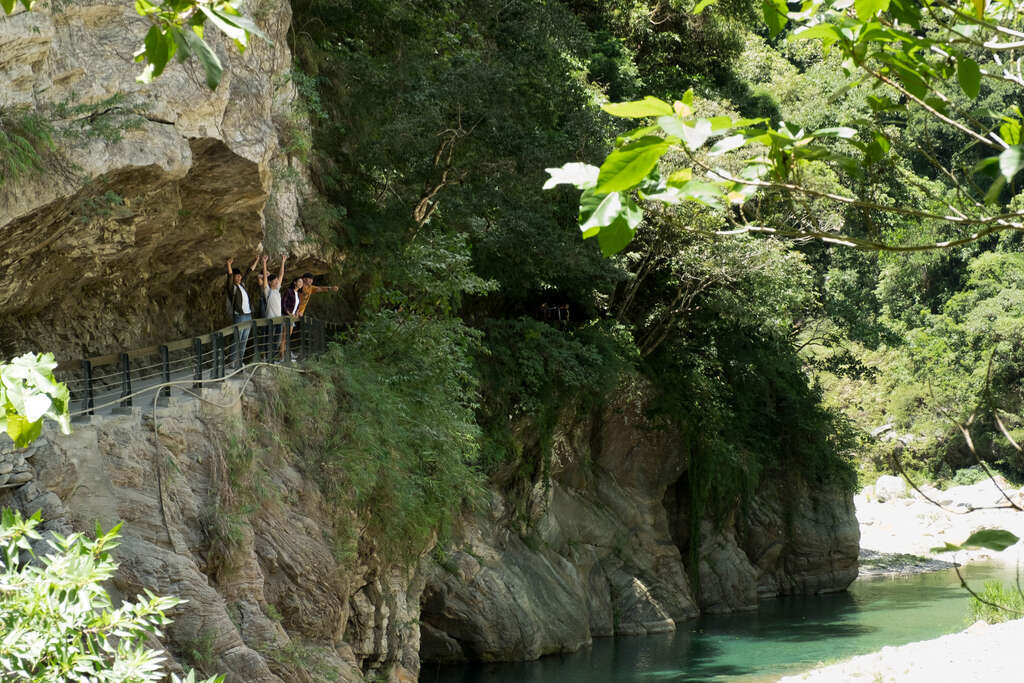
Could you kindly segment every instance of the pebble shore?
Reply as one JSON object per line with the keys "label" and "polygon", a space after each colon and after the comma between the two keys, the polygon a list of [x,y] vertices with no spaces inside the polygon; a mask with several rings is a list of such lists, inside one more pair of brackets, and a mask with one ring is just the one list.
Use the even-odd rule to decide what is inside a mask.
{"label": "pebble shore", "polygon": [[[1018,491],[1003,480],[997,480],[1006,497],[988,480],[943,491],[922,487],[923,495],[890,478],[882,478],[876,486],[867,488],[854,498],[861,530],[861,576],[900,575],[939,570],[980,560],[1023,566],[1022,542],[1002,552],[979,550],[937,554],[929,551],[948,542],[960,545],[974,530],[1001,527],[1024,539],[1024,513],[1007,507],[1011,501],[1024,508],[1024,489]],[[963,683],[1024,680],[1024,619],[995,625],[979,622],[959,633],[882,650],[780,679],[779,683],[942,683],[948,681]],[[939,503],[941,507],[927,501],[925,496]]]}

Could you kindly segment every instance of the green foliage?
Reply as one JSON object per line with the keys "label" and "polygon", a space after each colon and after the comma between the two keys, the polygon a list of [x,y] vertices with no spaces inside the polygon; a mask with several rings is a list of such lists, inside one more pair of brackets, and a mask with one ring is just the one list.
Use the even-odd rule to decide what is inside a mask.
{"label": "green foliage", "polygon": [[473,465],[477,457],[479,432],[473,416],[477,393],[469,355],[476,336],[456,321],[432,319],[418,315],[383,312],[361,325],[352,341],[334,345],[300,378],[282,380],[279,417],[286,442],[300,457],[300,463],[317,482],[330,505],[338,513],[338,530],[350,525],[352,510],[366,526],[359,532],[385,556],[408,561],[427,548],[432,534],[444,529],[478,493],[481,480]]}
{"label": "green foliage", "polygon": [[0,186],[20,179],[44,170],[45,155],[55,149],[53,138],[54,132],[52,124],[41,115],[22,109],[0,109]]}
{"label": "green foliage", "polygon": [[988,549],[996,551],[1002,551],[1021,540],[1011,532],[999,529],[982,529],[971,534],[966,541],[958,545],[947,543],[940,547],[932,548],[930,552],[952,552],[961,550]]}
{"label": "green foliage", "polygon": [[26,354],[6,363],[0,363],[0,407],[4,410],[0,417],[0,433],[7,433],[17,448],[25,447],[40,435],[43,421],[48,418],[57,422],[63,433],[70,433],[70,419],[68,415],[70,396],[67,386],[54,380],[53,371],[57,364],[52,354]]}
{"label": "green foliage", "polygon": [[216,89],[223,75],[223,68],[217,55],[204,40],[204,31],[210,24],[231,39],[240,52],[245,52],[252,34],[267,39],[260,29],[241,12],[242,3],[237,0],[216,0],[205,2],[193,0],[164,0],[157,4],[144,0],[136,0],[135,7],[139,15],[149,20],[152,24],[135,56],[135,62],[147,62],[137,81],[147,83],[160,75],[172,58],[177,57],[181,63],[195,55],[205,72],[207,85],[211,90]]}
{"label": "green foliage", "polygon": [[952,483],[957,486],[967,486],[975,484],[979,482],[988,480],[988,474],[980,467],[957,469],[952,479]]}
{"label": "green foliage", "polygon": [[[970,615],[969,619],[973,622],[980,620],[991,624],[1000,623],[1020,618],[1024,613],[1024,597],[1016,586],[1011,587],[998,581],[987,581],[979,595],[982,600],[972,597],[970,605]],[[992,604],[1000,606],[994,608]]]}
{"label": "green foliage", "polygon": [[[135,56],[135,62],[147,62],[137,81],[147,83],[159,76],[174,56],[182,63],[192,56],[197,58],[204,70],[208,87],[212,90],[217,88],[223,74],[223,68],[217,55],[204,39],[204,31],[210,24],[231,39],[242,53],[247,48],[252,35],[267,38],[262,32],[241,10],[243,3],[239,0],[162,0],[156,3],[145,0],[134,0],[134,6],[138,14],[152,24]],[[8,15],[15,9],[15,0],[0,0],[0,6]],[[20,0],[25,9],[30,10],[35,0]]]}
{"label": "green foliage", "polygon": [[59,103],[54,107],[53,114],[57,119],[66,120],[70,123],[61,130],[61,135],[66,138],[77,139],[99,139],[109,143],[119,142],[126,131],[137,130],[142,127],[146,119],[136,106],[129,104],[126,96],[122,93],[115,94],[98,102],[80,103],[72,103],[71,99]]}
{"label": "green foliage", "polygon": [[[596,322],[577,328],[563,330],[528,317],[512,320],[488,320],[483,323],[484,343],[477,358],[477,371],[481,378],[484,399],[478,416],[485,432],[481,457],[484,470],[492,474],[510,466],[529,481],[547,474],[553,431],[563,414],[597,408],[612,395],[622,377],[630,372],[638,356],[631,336],[625,327],[609,322]],[[527,424],[530,435],[518,433]]]}
{"label": "green foliage", "polygon": [[[132,682],[165,680],[162,654],[148,645],[169,621],[164,612],[183,602],[173,597],[158,597],[149,593],[137,603],[126,599],[116,609],[101,584],[112,577],[117,566],[108,553],[117,546],[118,526],[104,534],[98,528],[95,541],[77,533],[65,538],[55,534],[47,543],[53,552],[24,564],[19,555],[32,552],[32,542],[42,538],[35,529],[41,521],[38,515],[25,519],[5,507],[0,532],[0,545],[5,553],[0,573],[4,588],[0,595],[0,628],[5,635],[0,644],[0,674],[6,680],[60,681],[67,680],[95,680]],[[207,683],[221,683],[223,676],[208,679]],[[194,672],[185,680],[194,683]]]}

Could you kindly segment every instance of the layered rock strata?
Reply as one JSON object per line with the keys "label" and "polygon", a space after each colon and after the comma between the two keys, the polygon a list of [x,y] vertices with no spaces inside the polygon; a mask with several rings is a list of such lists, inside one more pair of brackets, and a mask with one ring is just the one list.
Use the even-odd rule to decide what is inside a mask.
{"label": "layered rock strata", "polygon": [[99,355],[195,334],[225,324],[218,294],[224,258],[252,259],[259,242],[278,252],[288,245],[302,257],[295,266],[308,265],[311,252],[296,229],[302,169],[282,148],[282,136],[302,126],[293,104],[296,92],[288,77],[291,61],[286,38],[291,16],[289,3],[257,3],[252,12],[271,41],[255,39],[243,55],[213,30],[206,34],[226,68],[222,83],[210,92],[195,61],[170,64],[162,76],[146,86],[135,81],[141,66],[131,60],[149,25],[124,0],[89,0],[84,2],[36,3],[35,9],[0,18],[0,129],[20,135],[26,127],[47,131],[52,143],[34,138],[42,168],[0,180],[0,356],[46,349],[65,357]]}
{"label": "layered rock strata", "polygon": [[[459,541],[429,569],[423,597],[421,655],[424,661],[517,660],[576,650],[598,636],[646,634],[670,630],[698,614],[754,609],[759,598],[789,594],[812,594],[842,590],[856,577],[859,533],[850,494],[829,483],[813,485],[778,473],[764,484],[755,499],[724,520],[701,520],[698,567],[688,567],[684,557],[689,551],[686,491],[688,463],[685,445],[669,431],[652,429],[635,408],[613,409],[568,427],[555,437],[551,482],[534,488],[526,513],[527,538],[515,531],[522,522],[507,498],[494,492],[488,512],[466,527]],[[699,576],[699,593],[690,579]]]}
{"label": "layered rock strata", "polygon": [[[314,481],[286,454],[265,469],[268,498],[261,508],[240,516],[225,507],[233,494],[224,463],[231,425],[240,418],[239,382],[206,392],[203,400],[178,400],[151,416],[136,408],[131,415],[97,417],[65,437],[49,428],[30,449],[15,451],[7,439],[0,449],[0,469],[12,467],[7,488],[0,489],[0,506],[15,507],[27,515],[41,511],[44,531],[91,533],[97,522],[107,529],[122,521],[122,542],[113,555],[120,565],[111,585],[112,595],[134,597],[146,589],[162,595],[173,595],[189,601],[168,612],[174,621],[166,630],[166,645],[177,666],[197,665],[208,673],[225,673],[233,683],[389,680],[415,681],[419,666],[419,600],[422,583],[415,566],[383,565],[370,552],[338,560],[334,511],[327,508]],[[256,390],[249,384],[246,401],[252,401]],[[37,555],[49,551],[41,544]]]}

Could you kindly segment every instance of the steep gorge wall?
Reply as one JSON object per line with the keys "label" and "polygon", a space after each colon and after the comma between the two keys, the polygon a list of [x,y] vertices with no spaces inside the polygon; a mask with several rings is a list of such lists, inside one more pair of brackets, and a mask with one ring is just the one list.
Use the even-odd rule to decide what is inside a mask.
{"label": "steep gorge wall", "polygon": [[[257,509],[239,512],[227,505],[238,492],[225,463],[244,410],[238,399],[240,380],[204,392],[204,400],[176,400],[172,406],[158,409],[155,418],[137,407],[131,415],[97,417],[65,437],[49,428],[28,450],[17,452],[0,443],[0,506],[12,506],[28,514],[42,510],[44,531],[89,533],[98,521],[106,529],[123,520],[122,542],[114,554],[120,566],[112,582],[114,596],[136,596],[145,589],[189,601],[168,612],[175,622],[166,629],[166,643],[172,658],[183,664],[200,666],[208,673],[226,673],[233,683],[292,681],[358,681],[379,676],[392,681],[414,681],[418,672],[420,575],[406,563],[383,564],[375,555],[369,538],[354,555],[339,556],[337,515],[326,506],[311,475],[291,453],[279,453],[257,466],[267,498]],[[258,380],[245,388],[244,404],[256,407],[262,386]],[[349,522],[355,530],[363,526],[354,514]]]}
{"label": "steep gorge wall", "polygon": [[[536,484],[523,502],[506,491],[491,490],[486,508],[464,522],[455,543],[412,549],[406,560],[383,560],[358,513],[331,509],[302,460],[279,445],[259,450],[237,435],[276,410],[265,399],[271,378],[262,371],[250,385],[237,380],[203,393],[204,400],[175,399],[170,407],[136,408],[131,415],[98,417],[64,437],[50,429],[26,452],[0,447],[0,504],[44,515],[44,529],[64,534],[123,522],[123,543],[114,554],[121,565],[112,584],[116,595],[133,596],[145,589],[189,600],[172,611],[167,646],[176,661],[230,674],[229,681],[414,680],[424,662],[522,660],[581,648],[601,636],[668,632],[699,613],[754,609],[758,597],[840,591],[856,576],[859,533],[849,493],[782,477],[764,486],[755,499],[722,524],[701,523],[700,592],[692,584],[678,527],[689,527],[678,490],[689,468],[686,447],[671,432],[651,429],[634,406],[614,408],[567,426],[555,437],[551,482]],[[257,504],[236,505],[251,475],[262,493]],[[232,457],[255,462],[250,474],[231,473]]]}
{"label": "steep gorge wall", "polygon": [[288,76],[292,61],[286,38],[292,13],[286,1],[253,4],[254,17],[273,42],[256,39],[243,55],[213,31],[207,33],[226,70],[218,90],[208,91],[196,61],[170,64],[163,75],[147,86],[134,81],[141,67],[131,59],[149,25],[124,0],[76,0],[72,2],[38,2],[33,10],[0,18],[0,119],[7,132],[18,132],[18,122],[35,115],[52,128],[53,150],[39,143],[44,169],[0,180],[0,356],[31,350],[52,350],[62,357],[105,353],[187,335],[225,323],[218,293],[224,258],[251,259],[261,240],[276,250],[289,246],[299,257],[294,266],[308,266],[313,255],[297,226],[302,167],[281,148],[281,133],[293,123],[295,90]]}
{"label": "steep gorge wall", "polygon": [[754,609],[759,598],[793,594],[814,594],[845,589],[856,576],[859,536],[851,494],[832,482],[809,483],[798,473],[776,472],[767,477],[755,497],[724,520],[701,519],[698,568],[699,588],[693,585],[687,557],[689,546],[687,445],[670,432],[651,428],[635,405],[617,406],[565,428],[555,437],[551,483],[535,485],[524,515],[513,513],[511,499],[494,491],[487,513],[466,526],[458,542],[428,568],[423,600],[421,657],[426,661],[531,659],[546,654],[574,651],[599,636],[632,635],[669,631],[698,614]]}

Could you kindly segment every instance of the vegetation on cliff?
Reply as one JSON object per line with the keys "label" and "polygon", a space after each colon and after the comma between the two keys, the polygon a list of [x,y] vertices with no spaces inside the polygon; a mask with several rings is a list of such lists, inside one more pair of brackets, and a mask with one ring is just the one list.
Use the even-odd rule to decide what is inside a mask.
{"label": "vegetation on cliff", "polygon": [[[641,377],[652,418],[681,431],[694,462],[704,462],[700,496],[731,507],[769,471],[799,471],[809,478],[846,477],[853,434],[838,411],[825,410],[797,351],[803,333],[824,315],[819,289],[822,275],[813,250],[771,239],[707,237],[691,229],[718,219],[699,205],[652,211],[634,243],[615,259],[605,259],[596,245],[578,240],[575,203],[568,194],[544,192],[545,169],[569,157],[592,162],[602,157],[621,125],[598,106],[609,97],[679,93],[692,86],[711,107],[741,113],[778,107],[751,73],[765,56],[790,64],[786,56],[748,28],[755,13],[745,2],[724,3],[696,16],[684,2],[658,7],[644,2],[442,2],[433,4],[300,0],[294,3],[294,76],[314,123],[311,160],[321,201],[306,206],[305,224],[346,254],[342,276],[348,282],[334,312],[354,322],[349,348],[386,318],[414,328],[425,315],[452,341],[436,341],[451,352],[432,361],[475,377],[464,393],[481,435],[465,461],[503,488],[523,491],[546,476],[552,432],[568,412],[588,413],[610,404]],[[465,490],[457,487],[440,497],[457,506]],[[374,415],[373,396],[355,409]],[[789,208],[779,203],[770,209],[783,216]],[[815,97],[809,77],[803,88]]]}

